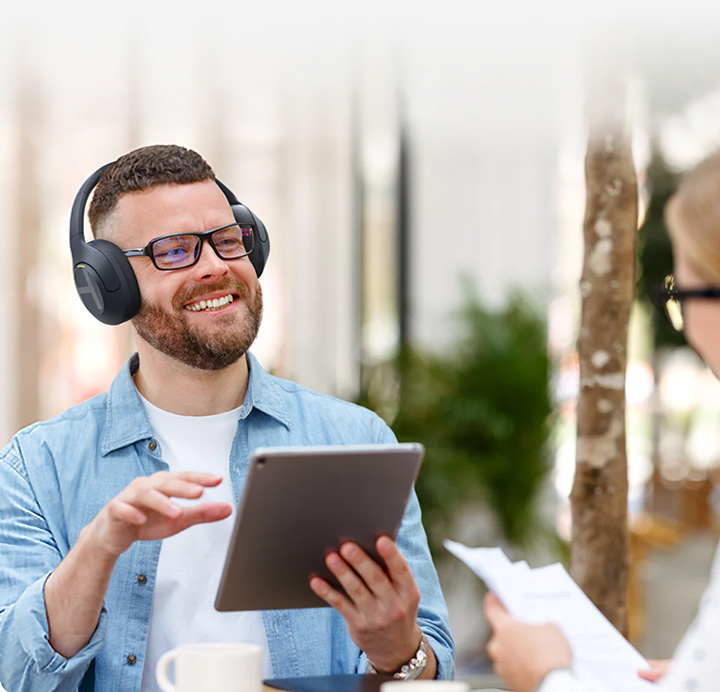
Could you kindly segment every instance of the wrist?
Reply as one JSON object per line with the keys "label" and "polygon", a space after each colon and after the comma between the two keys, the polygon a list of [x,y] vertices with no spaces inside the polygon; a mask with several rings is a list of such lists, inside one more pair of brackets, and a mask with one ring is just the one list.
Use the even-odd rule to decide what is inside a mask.
{"label": "wrist", "polygon": [[401,663],[392,667],[384,667],[376,666],[368,656],[368,673],[372,674],[379,673],[392,674],[395,679],[402,680],[414,680],[420,677],[425,670],[428,662],[428,655],[429,645],[426,637],[418,627],[417,629],[419,638],[417,643],[413,649],[413,652],[409,658],[404,658]]}
{"label": "wrist", "polygon": [[112,549],[102,537],[99,530],[97,517],[84,527],[81,531],[79,535],[77,544],[80,549],[91,552],[95,558],[106,564],[114,564],[117,560],[124,550],[118,551]]}

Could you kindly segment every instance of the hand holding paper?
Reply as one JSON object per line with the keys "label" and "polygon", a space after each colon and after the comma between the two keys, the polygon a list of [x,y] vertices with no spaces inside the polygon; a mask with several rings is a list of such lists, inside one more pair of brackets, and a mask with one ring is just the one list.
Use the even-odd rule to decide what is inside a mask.
{"label": "hand holding paper", "polygon": [[568,641],[558,627],[554,624],[532,625],[521,622],[509,614],[496,595],[491,592],[485,598],[484,613],[493,630],[494,634],[487,647],[488,655],[493,662],[496,673],[507,682],[512,689],[518,692],[531,692],[537,689],[550,671],[561,668],[569,668],[572,663],[572,654]]}
{"label": "hand holding paper", "polygon": [[[507,610],[516,620],[536,625],[555,624],[566,638],[572,651],[572,668],[578,679],[592,683],[599,682],[609,690],[620,690],[624,692],[647,691],[653,689],[652,684],[638,677],[638,670],[648,667],[648,663],[613,626],[587,597],[559,563],[531,570],[525,562],[512,563],[500,548],[471,548],[447,539],[445,547],[471,568],[497,596]],[[548,651],[557,647],[548,647]]]}

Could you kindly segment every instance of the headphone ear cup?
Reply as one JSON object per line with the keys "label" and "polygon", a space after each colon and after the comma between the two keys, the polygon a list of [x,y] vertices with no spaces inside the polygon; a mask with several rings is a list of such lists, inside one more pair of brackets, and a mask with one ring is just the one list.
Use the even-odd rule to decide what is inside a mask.
{"label": "headphone ear cup", "polygon": [[258,241],[249,257],[256,271],[258,279],[262,273],[267,262],[270,250],[270,243],[268,234],[262,221],[253,214],[255,219],[259,237]]}
{"label": "headphone ear cup", "polygon": [[237,224],[253,224],[257,230],[257,237],[252,251],[248,256],[256,272],[258,278],[261,276],[267,261],[269,255],[270,247],[269,237],[266,229],[263,223],[249,208],[239,203],[230,205]]}
{"label": "headphone ear cup", "polygon": [[109,325],[117,325],[129,320],[138,312],[141,303],[139,288],[136,277],[128,259],[119,247],[106,240],[97,239],[76,247],[73,253],[74,271],[73,273],[76,289],[85,307],[100,321]]}

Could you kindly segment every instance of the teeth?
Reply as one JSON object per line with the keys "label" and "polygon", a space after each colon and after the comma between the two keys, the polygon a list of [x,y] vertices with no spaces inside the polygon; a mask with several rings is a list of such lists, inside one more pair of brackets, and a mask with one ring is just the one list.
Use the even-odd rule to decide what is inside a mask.
{"label": "teeth", "polygon": [[203,300],[185,306],[185,309],[192,311],[215,310],[223,307],[234,301],[233,300],[233,296],[229,294],[220,298],[207,301]]}

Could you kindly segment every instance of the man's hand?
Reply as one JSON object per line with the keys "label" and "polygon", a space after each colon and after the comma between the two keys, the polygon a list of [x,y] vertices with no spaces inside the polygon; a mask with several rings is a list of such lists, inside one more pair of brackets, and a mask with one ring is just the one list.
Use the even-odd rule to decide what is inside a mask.
{"label": "man's hand", "polygon": [[195,524],[222,520],[231,514],[232,508],[228,503],[210,502],[183,507],[172,501],[173,497],[196,499],[202,495],[204,488],[217,486],[222,480],[221,476],[199,472],[162,472],[136,478],[101,510],[89,526],[92,544],[117,557],[126,550],[137,540],[154,540],[163,539],[176,534]]}
{"label": "man's hand", "polygon": [[[391,538],[384,536],[377,539],[376,548],[387,569],[387,574],[381,566],[358,546],[350,542],[342,544],[339,553],[330,553],[326,558],[326,565],[346,592],[346,596],[330,586],[325,580],[315,576],[309,583],[313,591],[341,614],[345,620],[350,636],[378,671],[393,672],[412,658],[419,648],[422,633],[417,623],[417,615],[420,593],[407,563]],[[429,647],[426,671],[430,677],[435,677],[436,665],[434,655]]]}
{"label": "man's hand", "polygon": [[159,472],[148,477],[138,477],[107,504],[81,532],[77,542],[48,578],[44,587],[45,603],[50,633],[49,638],[51,646],[59,653],[67,658],[72,657],[87,644],[96,628],[109,581],[119,555],[129,548],[135,540],[156,540],[171,536],[195,524],[220,520],[230,515],[232,508],[227,503],[209,502],[182,508],[171,500],[172,496],[195,499],[201,496],[204,488],[218,485],[223,480],[219,476],[197,472]]}
{"label": "man's hand", "polygon": [[494,665],[495,672],[516,692],[532,692],[537,689],[547,674],[554,669],[571,667],[572,653],[569,643],[559,628],[554,624],[536,625],[522,623],[511,616],[494,593],[490,593],[485,597],[484,608],[485,615],[493,630],[493,635],[487,647],[487,652]]}

